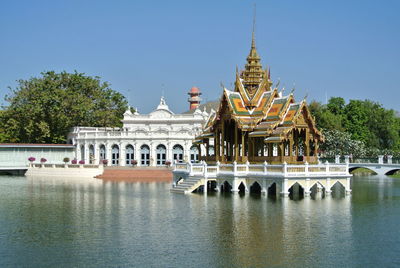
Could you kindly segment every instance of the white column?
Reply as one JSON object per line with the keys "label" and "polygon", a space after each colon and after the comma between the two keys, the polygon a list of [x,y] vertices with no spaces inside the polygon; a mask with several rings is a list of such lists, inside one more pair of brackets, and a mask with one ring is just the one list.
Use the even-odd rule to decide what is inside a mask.
{"label": "white column", "polygon": [[284,178],[286,179],[283,179],[281,185],[282,183],[281,190],[280,194],[284,197],[288,197],[289,195],[288,179]]}
{"label": "white column", "polygon": [[378,158],[378,162],[379,164],[383,164],[383,158],[384,156],[383,155],[379,155]]}
{"label": "white column", "polygon": [[327,195],[331,194],[332,190],[331,192],[331,183],[330,178],[328,178],[326,179],[326,183],[325,194]]}
{"label": "white column", "polygon": [[310,179],[308,178],[306,178],[304,193],[305,198],[306,196],[310,196],[311,191],[310,190]]}
{"label": "white column", "polygon": [[352,189],[351,191],[350,180],[350,178],[348,178],[347,177],[346,182],[345,188],[346,194],[351,194]]}
{"label": "white column", "polygon": [[111,159],[112,161],[111,154],[111,145],[108,141],[105,145],[106,149],[106,158],[108,162],[108,164],[106,165],[110,166],[112,164],[111,161],[112,163]]}
{"label": "white column", "polygon": [[126,144],[125,142],[121,142],[119,146],[120,146],[120,154],[119,165],[121,166],[125,166],[126,164]]}
{"label": "white column", "polygon": [[392,160],[393,156],[392,155],[388,155],[387,158],[387,162],[388,164],[392,164]]}
{"label": "white column", "polygon": [[141,144],[137,143],[135,143],[134,146],[134,157],[137,161],[137,166],[141,166],[141,155],[140,150]]}

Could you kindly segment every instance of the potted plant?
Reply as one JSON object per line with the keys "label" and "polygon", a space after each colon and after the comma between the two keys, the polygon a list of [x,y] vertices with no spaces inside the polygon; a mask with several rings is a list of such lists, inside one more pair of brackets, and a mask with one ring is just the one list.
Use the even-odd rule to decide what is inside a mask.
{"label": "potted plant", "polygon": [[44,166],[44,165],[47,161],[47,159],[45,158],[41,158],[40,161],[43,168]]}
{"label": "potted plant", "polygon": [[36,158],[31,156],[31,157],[28,158],[29,163],[30,161],[30,166],[32,166],[32,164],[36,159]]}
{"label": "potted plant", "polygon": [[169,167],[171,166],[171,161],[167,160],[165,163],[166,166]]}
{"label": "potted plant", "polygon": [[133,159],[135,160],[131,160],[131,162],[132,166],[136,166],[137,164],[137,160]]}
{"label": "potted plant", "polygon": [[108,162],[108,160],[106,159],[104,159],[101,161],[104,166],[107,166]]}
{"label": "potted plant", "polygon": [[74,159],[70,162],[75,165],[76,163],[77,165],[77,159]]}
{"label": "potted plant", "polygon": [[84,165],[85,163],[85,161],[84,160],[80,160],[79,163],[80,165]]}

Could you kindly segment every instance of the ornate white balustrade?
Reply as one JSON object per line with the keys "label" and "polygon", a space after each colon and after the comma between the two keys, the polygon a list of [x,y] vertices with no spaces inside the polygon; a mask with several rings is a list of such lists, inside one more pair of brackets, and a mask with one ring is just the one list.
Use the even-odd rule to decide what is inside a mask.
{"label": "ornate white balustrade", "polygon": [[186,173],[190,176],[203,176],[207,178],[211,178],[224,175],[237,177],[248,176],[258,176],[267,177],[271,176],[280,177],[330,177],[351,176],[348,170],[349,170],[348,163],[342,164],[331,164],[327,162],[324,164],[310,165],[306,163],[302,165],[274,164],[274,165],[266,163],[260,164],[249,164],[251,163],[239,164],[235,162],[231,164],[220,164],[218,161],[216,165],[209,165],[205,162],[199,163],[177,163],[174,168],[174,172],[179,172]]}

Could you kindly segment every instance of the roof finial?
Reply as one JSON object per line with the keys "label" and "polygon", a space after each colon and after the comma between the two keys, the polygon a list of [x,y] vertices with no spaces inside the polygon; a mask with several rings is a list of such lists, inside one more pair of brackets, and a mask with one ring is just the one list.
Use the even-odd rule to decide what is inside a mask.
{"label": "roof finial", "polygon": [[255,34],[256,18],[256,3],[254,3],[253,19],[253,23],[252,38],[252,42],[251,47],[254,48],[255,48]]}

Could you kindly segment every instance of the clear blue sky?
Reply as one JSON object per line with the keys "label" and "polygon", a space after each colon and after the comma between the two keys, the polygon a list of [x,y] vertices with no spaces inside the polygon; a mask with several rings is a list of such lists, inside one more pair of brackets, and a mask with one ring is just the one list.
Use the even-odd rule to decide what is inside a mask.
{"label": "clear blue sky", "polygon": [[168,104],[173,111],[182,112],[188,109],[187,92],[194,85],[202,89],[204,100],[216,100],[221,94],[220,81],[230,88],[234,78],[236,64],[242,69],[250,47],[252,23],[253,3],[257,3],[256,44],[264,66],[269,64],[274,82],[279,77],[288,90],[296,83],[295,98],[300,99],[308,92],[308,99],[325,102],[325,96],[341,96],[347,99],[369,99],[382,103],[385,107],[399,110],[400,85],[400,1],[346,1],[271,1],[63,1],[22,1],[1,1],[0,11],[0,99],[9,92],[7,86],[15,87],[17,79],[27,79],[47,70],[84,72],[89,75],[98,76],[111,83],[113,89],[120,91],[129,99],[131,105],[139,108],[139,112],[145,113],[151,111],[158,103],[163,90]]}

